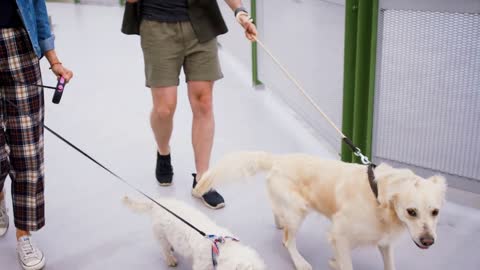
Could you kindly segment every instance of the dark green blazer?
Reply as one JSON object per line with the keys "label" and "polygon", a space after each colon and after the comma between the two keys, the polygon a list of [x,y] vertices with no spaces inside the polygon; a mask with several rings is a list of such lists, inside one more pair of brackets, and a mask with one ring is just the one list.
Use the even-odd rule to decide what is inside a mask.
{"label": "dark green blazer", "polygon": [[[199,42],[203,43],[212,39],[219,35],[226,33],[228,30],[223,18],[216,0],[188,0],[188,11],[191,23]],[[124,16],[121,29],[122,33],[129,35],[135,34],[138,35],[141,21],[141,1],[133,4],[127,2],[125,8]]]}

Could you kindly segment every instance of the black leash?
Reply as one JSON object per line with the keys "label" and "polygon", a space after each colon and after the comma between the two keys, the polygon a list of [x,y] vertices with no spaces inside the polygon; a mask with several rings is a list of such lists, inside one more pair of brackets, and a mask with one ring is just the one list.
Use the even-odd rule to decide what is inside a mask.
{"label": "black leash", "polygon": [[[118,175],[78,147],[68,140],[47,126],[43,122],[43,127],[56,137],[81,154],[97,165],[128,186],[151,201],[158,206],[162,208],[169,213],[184,223],[204,237],[208,236],[207,234],[190,223],[167,208],[139,189]],[[11,101],[5,98],[4,100],[15,108],[19,112],[21,113],[21,109],[15,104]],[[33,118],[30,114],[22,114],[27,116],[34,122],[35,122]],[[43,85],[38,87],[44,87]],[[49,87],[55,89],[57,88]]]}

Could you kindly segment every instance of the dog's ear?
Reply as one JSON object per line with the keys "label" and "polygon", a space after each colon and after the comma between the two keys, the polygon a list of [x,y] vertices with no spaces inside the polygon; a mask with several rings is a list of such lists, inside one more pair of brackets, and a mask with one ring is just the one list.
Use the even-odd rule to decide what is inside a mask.
{"label": "dog's ear", "polygon": [[445,195],[447,188],[447,182],[445,178],[443,176],[439,175],[437,175],[430,177],[428,180],[432,182],[435,186],[442,197],[443,199],[445,196]]}
{"label": "dog's ear", "polygon": [[396,192],[392,192],[388,190],[384,191],[386,192],[381,193],[379,192],[378,200],[381,208],[389,208],[394,206],[396,201],[397,199],[398,201],[398,193]]}

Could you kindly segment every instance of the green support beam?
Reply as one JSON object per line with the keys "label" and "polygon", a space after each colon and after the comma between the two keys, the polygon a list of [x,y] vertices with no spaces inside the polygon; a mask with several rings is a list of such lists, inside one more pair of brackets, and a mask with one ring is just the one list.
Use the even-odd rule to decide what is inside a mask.
{"label": "green support beam", "polygon": [[[376,43],[377,37],[378,9],[378,0],[346,0],[345,36],[344,83],[343,122],[342,128],[345,135],[352,139],[355,145],[357,145],[365,155],[371,157],[373,120],[373,105],[375,86]],[[342,160],[348,162],[360,162],[359,158],[353,155],[351,151],[346,145],[342,145]]]}
{"label": "green support beam", "polygon": [[[259,80],[258,71],[258,49],[257,44],[256,42],[252,42],[252,50],[251,48],[252,56],[252,81],[254,86],[260,85],[263,83]],[[251,0],[251,8],[250,15],[256,25],[257,22],[257,17],[256,0]]]}

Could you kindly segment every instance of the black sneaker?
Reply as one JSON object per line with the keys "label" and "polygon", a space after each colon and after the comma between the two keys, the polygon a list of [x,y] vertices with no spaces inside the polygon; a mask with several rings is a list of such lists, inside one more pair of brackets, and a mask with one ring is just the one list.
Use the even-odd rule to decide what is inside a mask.
{"label": "black sneaker", "polygon": [[[225,202],[223,198],[218,192],[213,189],[212,189],[200,197],[199,197],[192,193],[193,196],[202,199],[203,203],[208,207],[212,209],[219,209],[224,207],[225,206]],[[194,179],[193,182],[193,187],[194,189],[197,183],[196,177],[196,173],[192,174],[192,175]]]}
{"label": "black sneaker", "polygon": [[161,186],[169,186],[172,184],[173,172],[173,168],[171,164],[171,158],[170,154],[165,156],[161,155],[157,152],[156,172],[155,170],[155,172],[157,181],[158,181]]}

